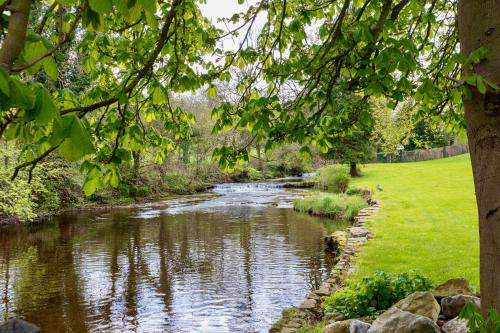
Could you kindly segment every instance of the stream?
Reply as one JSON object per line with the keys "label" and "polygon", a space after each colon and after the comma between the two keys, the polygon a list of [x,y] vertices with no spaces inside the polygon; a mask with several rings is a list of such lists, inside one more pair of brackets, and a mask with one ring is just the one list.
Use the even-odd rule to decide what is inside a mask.
{"label": "stream", "polygon": [[0,231],[0,314],[4,320],[13,317],[22,318],[39,326],[44,333],[74,332],[200,332],[208,333],[245,332],[267,332],[285,308],[300,305],[309,291],[318,288],[332,264],[332,258],[325,253],[322,238],[330,231],[346,228],[292,210],[292,201],[300,195],[301,190],[284,188],[283,183],[294,179],[262,183],[216,185],[212,192],[131,207],[67,212],[54,216],[38,225],[4,227]]}

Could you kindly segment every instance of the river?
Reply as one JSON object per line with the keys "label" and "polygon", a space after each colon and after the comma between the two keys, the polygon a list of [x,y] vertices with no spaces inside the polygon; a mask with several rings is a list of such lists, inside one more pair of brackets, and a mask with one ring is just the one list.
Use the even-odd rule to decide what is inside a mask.
{"label": "river", "polygon": [[[225,184],[216,186],[212,193],[188,196],[127,208],[115,208],[61,213],[38,225],[0,228],[0,313],[3,319],[13,317],[22,318],[39,326],[44,333],[74,332],[267,332],[274,321],[280,318],[283,309],[300,304],[309,291],[318,287],[331,265],[332,258],[325,253],[322,238],[327,232],[325,221],[291,210],[292,201],[300,194],[300,190],[284,189],[281,182],[256,184]],[[329,225],[329,230],[345,227]]]}

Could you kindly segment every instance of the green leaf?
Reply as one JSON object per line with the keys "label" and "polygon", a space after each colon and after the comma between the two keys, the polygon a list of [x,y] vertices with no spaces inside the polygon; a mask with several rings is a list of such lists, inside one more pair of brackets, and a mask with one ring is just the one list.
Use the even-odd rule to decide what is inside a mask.
{"label": "green leaf", "polygon": [[[5,95],[9,96],[10,94],[9,79],[9,75],[5,72],[3,68],[0,67],[0,91],[2,91]],[[0,0],[0,5],[1,3],[1,1],[3,0]]]}
{"label": "green leaf", "polygon": [[87,175],[84,182],[83,186],[83,190],[86,196],[89,196],[93,194],[97,189],[98,188],[102,186],[102,180],[101,182],[102,174],[102,173],[97,166],[94,166]]}
{"label": "green leaf", "polygon": [[89,4],[91,8],[95,11],[100,14],[106,14],[112,12],[113,8],[112,0],[89,0]]}
{"label": "green leaf", "polygon": [[486,87],[484,82],[481,76],[478,75],[476,78],[476,84],[477,88],[481,94],[485,94],[486,92]]}
{"label": "green leaf", "polygon": [[94,148],[89,135],[87,131],[78,117],[72,114],[70,114],[62,117],[55,130],[55,134],[58,138],[63,140],[63,141],[58,150],[67,160],[74,161],[79,159],[86,155],[91,154],[94,150]]}
{"label": "green leaf", "polygon": [[47,58],[43,60],[43,67],[48,77],[52,80],[57,80],[58,76],[58,71],[56,63],[53,57],[48,57]]}
{"label": "green leaf", "polygon": [[147,11],[153,14],[156,12],[156,0],[141,0],[139,1],[143,8]]}
{"label": "green leaf", "polygon": [[217,95],[217,88],[214,86],[210,86],[207,90],[207,97],[210,98],[215,98]]}
{"label": "green leaf", "polygon": [[23,109],[33,109],[35,102],[35,95],[31,89],[26,85],[15,78],[11,78],[9,83],[10,91],[10,102],[11,106],[16,107]]}
{"label": "green leaf", "polygon": [[33,119],[34,119],[41,124],[46,124],[58,117],[59,113],[57,108],[47,90],[43,86],[39,86],[36,91],[36,95],[35,104],[34,108],[28,111],[28,115]]}

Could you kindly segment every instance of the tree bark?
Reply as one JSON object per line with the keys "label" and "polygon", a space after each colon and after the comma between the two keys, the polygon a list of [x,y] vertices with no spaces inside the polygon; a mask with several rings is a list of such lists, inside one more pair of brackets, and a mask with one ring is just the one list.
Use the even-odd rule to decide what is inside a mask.
{"label": "tree bark", "polygon": [[350,173],[351,177],[359,177],[359,174],[357,170],[357,166],[356,162],[350,162]]}
{"label": "tree bark", "polygon": [[18,57],[24,46],[26,35],[30,10],[31,0],[13,0],[8,8],[11,12],[8,27],[8,32],[0,51],[0,66],[2,66],[10,72],[10,70],[14,62]]}
{"label": "tree bark", "polygon": [[[464,98],[465,114],[478,210],[479,220],[480,248],[480,279],[482,311],[484,315],[490,309],[500,310],[500,96],[497,92],[489,91],[484,95],[479,93],[476,88],[472,88],[472,98]],[[465,74],[474,72],[495,83],[500,85],[500,0],[459,0],[458,15],[459,35],[462,55],[467,56],[473,51],[480,47],[486,47],[489,51],[488,59],[483,61],[472,68],[464,68]]]}

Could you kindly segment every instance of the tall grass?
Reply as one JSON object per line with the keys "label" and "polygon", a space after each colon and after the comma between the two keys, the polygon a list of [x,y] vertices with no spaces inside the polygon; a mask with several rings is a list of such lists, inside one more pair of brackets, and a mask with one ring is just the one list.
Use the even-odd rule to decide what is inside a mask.
{"label": "tall grass", "polygon": [[335,165],[329,165],[318,170],[316,177],[320,189],[335,193],[345,193],[347,190],[349,185],[350,179],[349,171],[346,166],[337,164]]}
{"label": "tall grass", "polygon": [[326,193],[313,196],[308,198],[296,200],[294,202],[294,209],[300,212],[306,212],[315,215],[324,216],[340,220],[353,220],[361,209],[367,206],[366,201],[361,197],[356,195],[354,196],[350,196],[343,194],[328,194]]}

